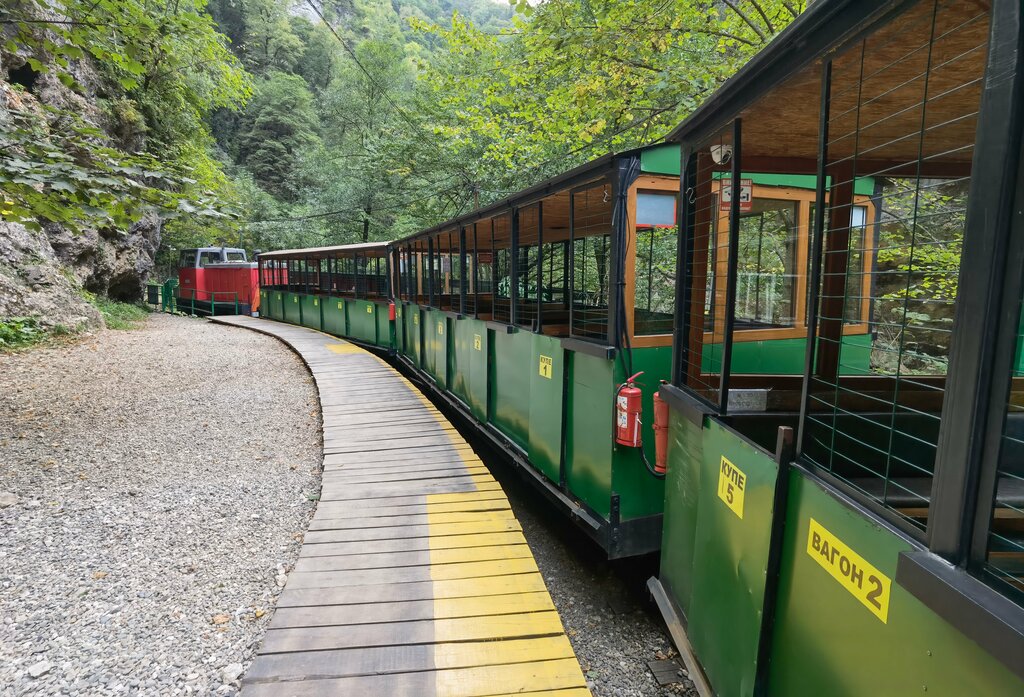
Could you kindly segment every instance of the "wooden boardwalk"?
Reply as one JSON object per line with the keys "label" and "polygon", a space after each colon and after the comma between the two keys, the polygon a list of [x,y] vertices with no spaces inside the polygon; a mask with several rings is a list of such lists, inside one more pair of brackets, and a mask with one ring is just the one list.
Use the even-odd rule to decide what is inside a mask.
{"label": "wooden boardwalk", "polygon": [[456,430],[416,388],[380,358],[348,342],[309,329],[247,317],[223,317],[215,322],[252,329],[280,338],[303,358],[317,383],[323,414],[324,470],[320,501],[261,648],[241,683],[243,697],[347,695],[469,697],[528,694],[537,697],[584,697],[589,695],[582,672],[519,525],[500,486]]}

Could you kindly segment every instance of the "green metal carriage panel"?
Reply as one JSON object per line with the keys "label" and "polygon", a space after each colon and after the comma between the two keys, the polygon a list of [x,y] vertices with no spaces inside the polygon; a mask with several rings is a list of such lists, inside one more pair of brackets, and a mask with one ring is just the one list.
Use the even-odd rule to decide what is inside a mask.
{"label": "green metal carriage panel", "polygon": [[261,288],[259,292],[259,312],[261,317],[273,319],[271,314],[269,304],[270,306],[269,299],[271,292],[265,289]]}
{"label": "green metal carriage panel", "polygon": [[[473,414],[482,423],[487,422],[488,394],[488,331],[484,321],[467,319],[462,322],[466,325],[465,331],[469,335],[470,349],[468,354],[469,382],[470,387],[468,403]],[[461,365],[464,371],[466,367],[464,362]]]}
{"label": "green metal carriage panel", "polygon": [[399,301],[395,306],[396,321],[395,322],[395,342],[394,349],[398,355],[407,355],[406,346],[406,334],[407,336],[406,321],[407,308],[404,303]]}
{"label": "green metal carriage panel", "polygon": [[691,598],[688,605],[695,610],[689,617],[689,634],[694,647],[719,697],[739,697],[752,695],[763,606],[775,488],[778,466],[773,457],[714,419],[708,419],[701,435],[703,456],[700,462],[697,516],[695,534],[700,543],[694,548]]}
{"label": "green metal carriage panel", "polygon": [[386,301],[375,302],[376,334],[376,344],[383,348],[393,348],[392,325],[389,310],[389,303]]}
{"label": "green metal carriage panel", "polygon": [[[738,341],[733,344],[732,369],[733,373],[758,374],[781,374],[802,375],[806,358],[806,338],[791,338],[754,341]],[[844,335],[840,373],[844,375],[870,375],[871,334]],[[720,368],[720,345],[708,344],[702,357],[702,370],[706,372],[717,372]]]}
{"label": "green metal carriage panel", "polygon": [[323,331],[340,337],[344,337],[348,335],[345,306],[346,302],[344,299],[335,297],[325,297],[322,303]]}
{"label": "green metal carriage panel", "polygon": [[568,350],[567,359],[565,460],[565,477],[568,490],[606,520],[610,514],[612,475],[611,461],[614,378],[612,361],[607,359]]}
{"label": "green metal carriage panel", "polygon": [[418,305],[413,304],[406,307],[406,325],[407,329],[406,348],[406,353],[417,367],[423,367],[422,333],[423,311]]}
{"label": "green metal carriage panel", "polygon": [[[620,519],[625,520],[661,514],[664,506],[664,482],[650,474],[643,462],[638,449],[613,443],[611,452],[612,464],[612,491],[620,495]],[[645,455],[652,466],[655,461],[655,438],[653,428],[653,398],[660,386],[660,380],[670,378],[672,350],[670,346],[660,347],[638,348],[632,349],[631,368],[633,374],[643,371],[637,383],[642,392],[642,420],[641,439]],[[610,395],[614,398],[615,389],[629,377],[622,366],[621,361],[616,361],[613,384],[609,386]],[[611,411],[607,416],[611,428]]]}
{"label": "green metal carriage panel", "polygon": [[533,350],[532,333],[519,331],[510,334],[496,330],[492,335],[490,377],[490,416],[495,427],[525,451],[529,448],[530,406],[530,380],[525,378],[533,364]]}
{"label": "green metal carriage panel", "polygon": [[320,297],[313,295],[302,295],[300,300],[302,312],[302,325],[311,329],[322,330],[322,321]]}
{"label": "green metal carriage panel", "polygon": [[564,374],[564,352],[559,339],[532,333],[532,357],[529,373],[529,403],[528,455],[532,464],[555,484],[560,482],[562,455]]}
{"label": "green metal carriage panel", "polygon": [[300,299],[300,295],[295,293],[284,293],[283,319],[288,322],[297,325],[302,325],[302,313]]}
{"label": "green metal carriage panel", "polygon": [[471,403],[472,383],[472,371],[473,329],[471,320],[464,319],[453,322],[448,355],[448,363],[450,391],[467,405]]}
{"label": "green metal carriage panel", "polygon": [[279,320],[284,320],[285,316],[285,311],[286,293],[282,291],[274,291],[272,303],[273,309],[273,318]]}
{"label": "green metal carriage panel", "polygon": [[[809,697],[827,694],[874,695],[1006,696],[1024,694],[1024,681],[897,584],[895,578],[898,554],[913,547],[907,540],[840,501],[838,496],[799,470],[792,470],[772,657],[770,694],[789,697]],[[813,533],[823,530],[875,569],[864,573],[864,589],[875,587],[870,576],[884,576],[890,589],[884,621],[861,599],[829,573],[821,562],[821,544],[815,551]]]}
{"label": "green metal carriage panel", "polygon": [[435,381],[438,386],[446,389],[447,369],[447,362],[448,322],[446,314],[442,311],[430,309],[425,312],[423,317],[424,325],[423,329],[424,343],[424,363],[423,368]]}
{"label": "green metal carriage panel", "polygon": [[376,314],[378,310],[376,303],[367,300],[357,299],[351,299],[346,301],[348,324],[348,336],[354,340],[369,344],[377,344],[377,335]]}
{"label": "green metal carriage panel", "polygon": [[690,615],[694,568],[694,560],[697,543],[697,516],[700,499],[700,488],[704,457],[701,427],[675,410],[669,410],[669,433],[663,526],[663,535],[659,579],[676,604],[686,616]]}

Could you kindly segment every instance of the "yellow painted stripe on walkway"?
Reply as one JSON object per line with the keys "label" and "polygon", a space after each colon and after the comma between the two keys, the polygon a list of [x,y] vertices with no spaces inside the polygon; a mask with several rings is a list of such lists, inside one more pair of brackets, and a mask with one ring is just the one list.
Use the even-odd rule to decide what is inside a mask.
{"label": "yellow painted stripe on walkway", "polygon": [[[550,691],[571,688],[580,696],[589,695],[583,675],[553,604],[538,574],[506,576],[514,569],[533,569],[537,566],[526,544],[496,544],[451,549],[439,542],[445,537],[435,537],[435,530],[444,525],[452,514],[445,511],[462,497],[475,494],[448,494],[425,497],[430,537],[430,558],[434,595],[435,665],[440,669],[436,674],[435,688],[437,697],[487,694],[497,685],[509,693]],[[492,642],[489,652],[480,655],[478,667],[444,670],[453,665],[448,642],[466,642],[478,639]],[[467,565],[483,576],[462,589],[475,595],[471,597],[446,598],[442,596],[446,576],[454,562],[464,576]],[[510,578],[516,586],[538,588],[532,592],[513,592],[488,596],[485,581],[497,579],[506,584]],[[460,655],[459,665],[465,666],[464,656]]]}
{"label": "yellow painted stripe on walkway", "polygon": [[365,353],[365,351],[357,346],[347,343],[328,343],[326,346],[329,350],[337,354],[345,355],[348,354]]}

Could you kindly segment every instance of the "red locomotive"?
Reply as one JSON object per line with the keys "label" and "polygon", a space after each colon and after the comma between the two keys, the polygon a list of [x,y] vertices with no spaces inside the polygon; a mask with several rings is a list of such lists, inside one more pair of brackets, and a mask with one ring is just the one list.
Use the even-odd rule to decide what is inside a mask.
{"label": "red locomotive", "polygon": [[208,247],[181,250],[178,267],[179,272],[177,296],[177,306],[179,310],[196,314],[250,314],[256,312],[259,306],[259,290],[257,265],[248,261],[245,250],[236,248]]}

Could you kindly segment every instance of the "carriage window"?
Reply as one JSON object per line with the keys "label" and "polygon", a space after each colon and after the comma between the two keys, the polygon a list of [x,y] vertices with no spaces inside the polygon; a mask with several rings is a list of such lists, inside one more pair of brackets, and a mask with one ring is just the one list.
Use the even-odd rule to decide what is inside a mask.
{"label": "carriage window", "polygon": [[571,264],[572,274],[570,335],[579,337],[602,340],[607,340],[609,315],[608,311],[610,292],[609,281],[613,203],[610,184],[602,183],[585,190],[573,193],[571,199],[573,218],[571,233]]}
{"label": "carriage window", "polygon": [[[672,332],[675,295],[677,242],[677,229],[674,225],[661,227],[649,226],[644,228],[638,227],[636,234],[634,328],[634,335],[651,335],[666,334]],[[672,215],[674,219],[674,196],[671,196],[673,207]],[[642,217],[638,209],[638,221]]]}
{"label": "carriage window", "polygon": [[[972,160],[988,38],[988,12],[974,5],[936,2],[921,2],[899,19],[835,57],[832,64],[827,172],[831,180],[822,253],[815,368],[809,387],[802,453],[809,462],[848,484],[863,499],[881,508],[911,533],[923,537],[928,526],[931,492],[949,359]],[[857,197],[850,195],[857,177],[873,178],[876,187],[870,205],[879,208],[877,229],[865,224],[872,213],[859,211]],[[870,375],[870,380],[844,380],[850,374]],[[864,319],[862,330],[850,326],[854,316]]]}
{"label": "carriage window", "polygon": [[738,258],[735,316],[737,329],[791,327],[796,321],[797,265],[797,249],[799,242],[797,223],[797,202],[756,198],[752,201],[752,211],[741,215],[737,254]]}

